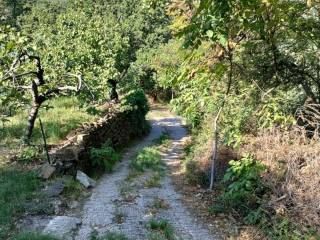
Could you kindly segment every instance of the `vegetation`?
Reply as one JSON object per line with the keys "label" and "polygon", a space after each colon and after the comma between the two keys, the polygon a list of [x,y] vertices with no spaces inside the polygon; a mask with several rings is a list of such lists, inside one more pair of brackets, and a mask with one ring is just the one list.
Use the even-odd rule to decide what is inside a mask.
{"label": "vegetation", "polygon": [[101,148],[97,149],[96,148],[92,148],[90,152],[90,158],[92,162],[93,167],[100,169],[107,172],[111,172],[116,162],[120,160],[120,154],[115,151],[110,145],[110,141],[108,141],[103,144]]}
{"label": "vegetation", "polygon": [[151,220],[147,223],[147,227],[151,232],[151,233],[148,239],[151,240],[171,240],[175,239],[174,234],[174,230],[172,226],[167,220],[163,219],[159,220]]}
{"label": "vegetation", "polygon": [[[40,189],[41,185],[40,181],[36,177],[35,173],[31,172],[25,172],[20,169],[4,168],[0,168],[0,229],[0,238],[5,239],[8,235],[13,229],[13,224],[26,210],[25,204],[38,196],[38,190]],[[28,239],[26,235],[25,238],[20,239]]]}
{"label": "vegetation", "polygon": [[[131,122],[140,124],[141,136],[149,130],[144,117],[149,110],[145,93],[154,100],[169,101],[172,109],[186,118],[192,134],[192,142],[188,149],[185,163],[186,175],[190,182],[220,192],[215,205],[211,207],[211,212],[229,212],[242,222],[261,228],[270,239],[303,239],[320,233],[319,200],[319,171],[320,73],[319,63],[320,29],[320,6],[317,0],[202,0],[197,1],[165,0],[112,0],[108,1],[78,0],[59,1],[39,0],[4,0],[0,5],[0,153],[20,149],[21,139],[25,136],[30,147],[22,147],[17,159],[21,163],[29,163],[42,157],[42,138],[37,119],[42,118],[49,145],[57,143],[66,137],[69,132],[83,122],[94,120],[101,113],[98,107],[106,102],[120,102],[121,110],[138,109]],[[1,176],[3,197],[17,196],[10,204],[22,203],[37,187],[30,173],[13,170],[2,164],[0,170],[8,173]],[[158,147],[149,147],[144,149],[133,159],[131,177],[149,169],[153,173],[146,186],[157,186],[162,173],[161,159]],[[119,155],[108,142],[99,149],[91,149],[91,159],[94,166],[110,172]],[[9,193],[5,187],[13,181],[11,170],[24,179],[29,176],[31,186]],[[14,211],[8,206],[9,212],[1,224],[1,234],[7,234],[13,219],[21,210]],[[164,138],[158,141],[163,144]]]}
{"label": "vegetation", "polygon": [[19,234],[19,236],[15,237],[14,240],[60,240],[56,238],[51,236],[43,235],[35,233],[21,233],[23,234]]}

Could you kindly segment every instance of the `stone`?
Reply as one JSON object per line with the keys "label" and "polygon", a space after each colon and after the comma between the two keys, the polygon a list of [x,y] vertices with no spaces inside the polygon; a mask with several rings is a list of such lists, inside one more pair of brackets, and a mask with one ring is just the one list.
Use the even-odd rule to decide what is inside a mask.
{"label": "stone", "polygon": [[54,183],[46,187],[44,190],[45,195],[49,197],[50,198],[54,197],[58,197],[62,192],[65,186],[65,184],[64,180],[61,179],[54,182]]}
{"label": "stone", "polygon": [[87,188],[94,187],[96,186],[96,181],[95,181],[89,177],[84,173],[83,172],[78,170],[77,172],[76,179],[83,185]]}
{"label": "stone", "polygon": [[80,219],[75,217],[61,216],[57,216],[50,221],[43,231],[43,234],[48,234],[63,239],[67,239],[71,236],[73,231],[77,229],[80,224],[81,226],[81,221]]}
{"label": "stone", "polygon": [[56,168],[56,167],[52,165],[48,164],[50,163],[46,163],[42,165],[39,169],[39,175],[38,173],[39,178],[45,179],[46,180],[53,176],[54,172],[55,174]]}

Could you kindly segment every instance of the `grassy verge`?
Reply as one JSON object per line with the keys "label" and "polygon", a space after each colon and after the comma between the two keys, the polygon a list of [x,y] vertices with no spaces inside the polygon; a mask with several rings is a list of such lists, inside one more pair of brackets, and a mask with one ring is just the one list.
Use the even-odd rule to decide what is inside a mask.
{"label": "grassy verge", "polygon": [[[80,108],[80,104],[76,97],[62,97],[49,101],[46,105],[41,108],[39,115],[43,123],[49,144],[55,144],[66,137],[69,132],[77,127],[81,123],[94,120],[96,117],[87,113],[84,108]],[[0,145],[13,147],[21,142],[21,139],[24,135],[27,123],[28,110],[17,112],[14,116],[8,118],[7,121],[0,131]],[[41,132],[38,120],[37,120],[33,134],[32,141],[35,144],[42,143]]]}
{"label": "grassy verge", "polygon": [[52,236],[39,234],[37,233],[23,233],[19,234],[16,238],[15,236],[12,240],[61,240]]}
{"label": "grassy verge", "polygon": [[40,189],[41,185],[40,181],[38,180],[33,172],[26,171],[19,169],[5,168],[1,168],[0,171],[0,239],[6,239],[9,235],[14,229],[14,223],[16,219],[23,214],[26,210],[25,204],[29,202],[38,197],[38,190]]}

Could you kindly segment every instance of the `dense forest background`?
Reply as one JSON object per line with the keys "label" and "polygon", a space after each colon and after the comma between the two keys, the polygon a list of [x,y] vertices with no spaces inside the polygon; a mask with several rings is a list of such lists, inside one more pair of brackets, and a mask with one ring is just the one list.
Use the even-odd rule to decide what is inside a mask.
{"label": "dense forest background", "polygon": [[[105,1],[81,0],[59,0],[55,1],[39,0],[2,0],[0,5],[0,119],[3,125],[0,143],[15,149],[24,135],[32,142],[40,141],[40,131],[37,123],[33,134],[29,132],[33,114],[39,114],[50,128],[49,142],[54,143],[62,139],[80,122],[94,119],[100,112],[98,105],[110,100],[109,96],[115,82],[120,95],[132,90],[141,89],[154,101],[170,104],[172,109],[186,118],[192,135],[192,141],[186,149],[185,171],[190,184],[215,189],[210,214],[231,213],[246,224],[257,227],[268,239],[315,239],[320,226],[319,155],[320,148],[318,131],[320,118],[320,3],[315,0],[205,0],[198,1],[162,0]],[[60,108],[61,123],[49,123]],[[61,125],[65,122],[73,122],[61,134]],[[78,107],[71,115],[68,107],[74,105]]]}

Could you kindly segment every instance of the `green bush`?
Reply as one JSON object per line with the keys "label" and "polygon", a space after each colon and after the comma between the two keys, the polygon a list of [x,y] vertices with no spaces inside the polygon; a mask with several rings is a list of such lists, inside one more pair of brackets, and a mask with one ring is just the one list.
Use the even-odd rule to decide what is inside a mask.
{"label": "green bush", "polygon": [[230,209],[234,209],[240,214],[245,217],[253,210],[257,209],[260,205],[261,198],[267,189],[266,185],[262,181],[261,175],[266,168],[258,161],[254,160],[252,156],[248,155],[238,161],[230,161],[230,166],[227,171],[224,177],[222,182],[227,185],[225,192],[220,196],[219,200],[225,208]]}
{"label": "green bush", "polygon": [[129,92],[129,93],[125,95],[121,102],[121,108],[124,110],[137,110],[138,114],[142,117],[144,118],[150,109],[147,98],[146,97],[143,91],[144,90],[139,89],[137,90],[133,90]]}
{"label": "green bush", "polygon": [[114,148],[111,147],[111,143],[112,142],[108,141],[107,142],[103,144],[101,148],[92,148],[90,152],[90,157],[93,167],[95,167],[103,170],[107,172],[111,172],[116,162],[120,160],[120,154],[116,152]]}

